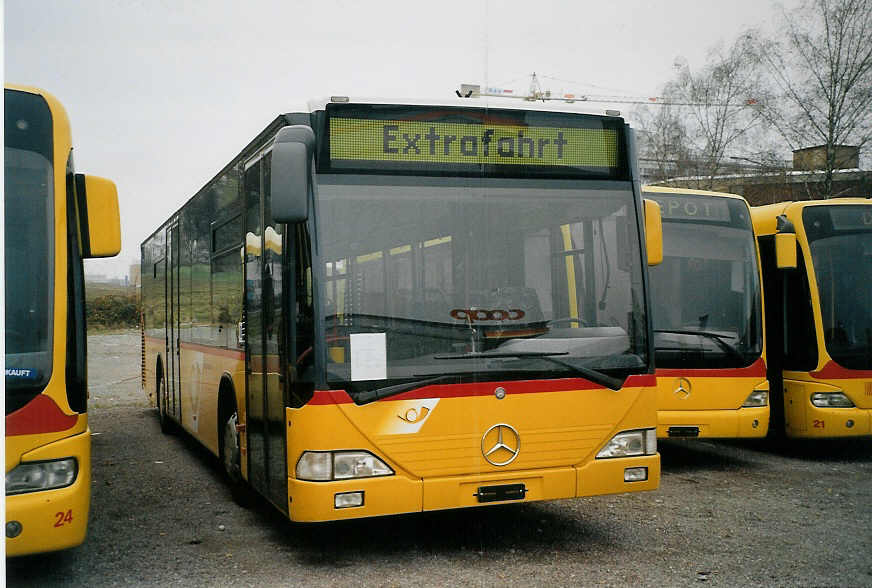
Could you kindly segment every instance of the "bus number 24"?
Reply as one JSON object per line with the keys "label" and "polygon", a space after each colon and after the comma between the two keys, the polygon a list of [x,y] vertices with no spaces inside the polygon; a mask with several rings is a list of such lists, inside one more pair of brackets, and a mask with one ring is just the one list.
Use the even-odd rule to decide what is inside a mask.
{"label": "bus number 24", "polygon": [[72,523],[73,519],[72,511],[71,509],[64,512],[59,512],[55,513],[56,523],[55,521],[54,527],[63,527],[64,525]]}

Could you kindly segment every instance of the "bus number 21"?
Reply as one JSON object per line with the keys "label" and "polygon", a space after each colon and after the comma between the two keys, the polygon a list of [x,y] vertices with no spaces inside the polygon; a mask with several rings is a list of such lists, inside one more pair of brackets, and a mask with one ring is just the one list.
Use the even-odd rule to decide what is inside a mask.
{"label": "bus number 21", "polygon": [[66,513],[60,512],[55,513],[56,521],[53,527],[61,527],[67,524],[69,524],[73,522],[72,510],[67,510]]}
{"label": "bus number 21", "polygon": [[813,427],[816,428],[825,428],[825,421],[823,420],[816,419],[814,420],[813,421]]}

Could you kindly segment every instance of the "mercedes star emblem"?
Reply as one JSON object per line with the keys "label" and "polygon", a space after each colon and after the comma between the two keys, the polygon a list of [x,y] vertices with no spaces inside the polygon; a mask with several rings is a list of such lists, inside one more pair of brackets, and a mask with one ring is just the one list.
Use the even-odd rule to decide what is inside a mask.
{"label": "mercedes star emblem", "polygon": [[520,449],[520,437],[517,431],[509,425],[505,424],[496,424],[488,429],[482,437],[481,446],[483,456],[488,463],[497,466],[504,466],[509,464],[518,456]]}
{"label": "mercedes star emblem", "polygon": [[692,386],[690,382],[687,378],[681,377],[676,380],[676,386],[673,392],[677,396],[683,400],[685,400],[690,397],[691,393]]}

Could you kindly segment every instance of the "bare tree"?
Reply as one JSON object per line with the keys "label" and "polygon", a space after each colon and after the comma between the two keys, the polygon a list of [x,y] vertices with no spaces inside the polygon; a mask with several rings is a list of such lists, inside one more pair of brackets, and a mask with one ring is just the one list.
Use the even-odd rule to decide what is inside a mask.
{"label": "bare tree", "polygon": [[792,149],[822,145],[826,147],[826,165],[822,191],[825,198],[833,196],[833,172],[836,166],[837,145],[852,145],[862,149],[868,146],[872,137],[872,0],[808,0],[796,10],[782,12],[781,35],[774,40],[757,38],[758,54],[774,85],[775,98],[765,103],[761,112]]}
{"label": "bare tree", "polygon": [[639,129],[640,157],[643,168],[647,169],[647,181],[660,182],[673,177],[688,175],[690,171],[690,165],[693,160],[688,146],[687,131],[679,108],[668,105],[661,106],[648,106],[637,109],[634,115]]}
{"label": "bare tree", "polygon": [[677,78],[666,87],[666,95],[675,104],[682,105],[687,109],[688,139],[700,166],[701,187],[711,188],[715,177],[726,170],[730,153],[747,153],[749,140],[753,131],[760,128],[763,119],[759,107],[763,98],[760,76],[759,58],[753,36],[745,34],[726,50],[716,47],[709,52],[708,61],[701,71],[694,73],[686,62],[676,62]]}

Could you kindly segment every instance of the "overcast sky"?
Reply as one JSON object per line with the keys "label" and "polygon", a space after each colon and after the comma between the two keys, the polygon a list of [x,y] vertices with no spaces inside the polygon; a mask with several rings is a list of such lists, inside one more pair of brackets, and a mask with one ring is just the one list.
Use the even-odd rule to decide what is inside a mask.
{"label": "overcast sky", "polygon": [[311,97],[337,95],[426,98],[450,96],[464,81],[526,91],[532,71],[540,74],[542,87],[554,91],[646,97],[656,95],[673,74],[676,57],[685,58],[693,68],[703,66],[707,50],[719,42],[730,44],[743,29],[753,26],[767,28],[779,9],[765,0],[613,0],[609,2],[563,1],[439,0],[432,2],[366,0],[204,1],[176,0],[5,0],[4,66],[6,82],[39,86],[59,97],[71,119],[77,171],[111,178],[117,183],[121,210],[123,249],[118,259],[86,262],[88,274],[126,275],[128,266],[139,261],[139,244],[218,171],[276,116]]}

